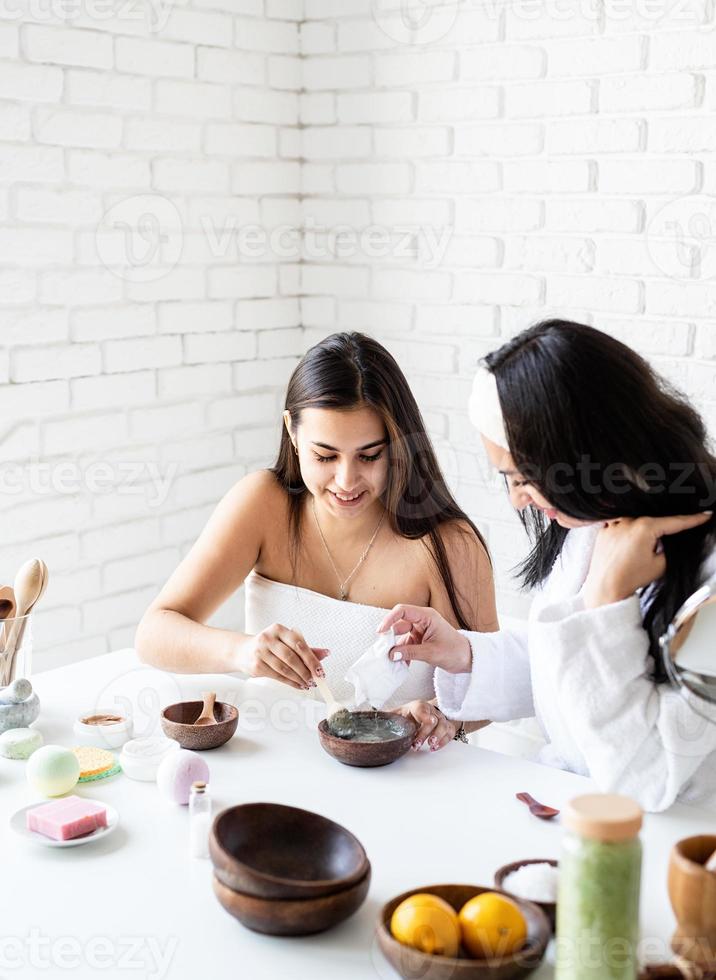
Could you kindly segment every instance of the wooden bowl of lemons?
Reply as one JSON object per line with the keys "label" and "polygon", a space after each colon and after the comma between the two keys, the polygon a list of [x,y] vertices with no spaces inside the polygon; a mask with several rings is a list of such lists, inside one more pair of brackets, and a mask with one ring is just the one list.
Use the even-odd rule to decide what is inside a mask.
{"label": "wooden bowl of lemons", "polygon": [[381,910],[377,931],[378,943],[385,957],[404,980],[419,977],[423,980],[517,980],[531,974],[542,962],[551,934],[550,924],[544,912],[535,904],[509,895],[501,890],[462,884],[427,885],[404,893],[390,900]]}

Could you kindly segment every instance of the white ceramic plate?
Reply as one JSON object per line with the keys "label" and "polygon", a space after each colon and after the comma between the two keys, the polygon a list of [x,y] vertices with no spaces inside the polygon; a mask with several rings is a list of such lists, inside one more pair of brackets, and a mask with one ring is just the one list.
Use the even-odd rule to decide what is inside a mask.
{"label": "white ceramic plate", "polygon": [[55,840],[37,832],[29,830],[26,825],[26,812],[42,804],[40,802],[36,802],[20,809],[14,813],[10,819],[10,826],[21,837],[49,847],[62,848],[77,846],[101,839],[107,836],[115,830],[119,822],[118,812],[110,804],[95,800],[88,800],[106,808],[107,816],[107,827],[100,828],[89,834],[76,838],[63,841]]}

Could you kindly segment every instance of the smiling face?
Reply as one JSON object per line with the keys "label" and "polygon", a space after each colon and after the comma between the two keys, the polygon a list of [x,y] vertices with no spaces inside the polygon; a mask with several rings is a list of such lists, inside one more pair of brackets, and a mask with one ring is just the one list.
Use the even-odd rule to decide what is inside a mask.
{"label": "smiling face", "polygon": [[308,408],[301,413],[300,424],[292,431],[289,413],[284,416],[288,430],[297,449],[303,482],[313,496],[317,506],[338,517],[351,518],[365,514],[379,499],[386,487],[388,470],[387,435],[381,418],[374,409],[364,406],[348,410]]}
{"label": "smiling face", "polygon": [[491,464],[506,478],[511,505],[520,512],[530,505],[544,513],[548,520],[554,520],[563,528],[570,529],[587,526],[593,522],[577,520],[557,510],[550,503],[517,469],[509,451],[481,435],[482,441]]}

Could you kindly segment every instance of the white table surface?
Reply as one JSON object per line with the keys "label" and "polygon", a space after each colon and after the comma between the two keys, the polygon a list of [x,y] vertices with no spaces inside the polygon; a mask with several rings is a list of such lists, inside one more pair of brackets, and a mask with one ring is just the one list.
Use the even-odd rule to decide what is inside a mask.
{"label": "white table surface", "polygon": [[[318,936],[292,939],[265,937],[246,930],[220,907],[211,890],[211,864],[188,855],[188,811],[161,799],[155,784],[133,781],[124,775],[78,788],[79,794],[112,803],[120,813],[120,828],[106,840],[63,851],[26,842],[10,831],[9,818],[13,810],[39,799],[26,781],[23,762],[0,759],[0,796],[2,800],[0,980],[67,977],[148,980],[173,980],[230,975],[251,980],[314,980],[322,969],[345,980],[392,980],[397,976],[382,958],[374,941],[374,924],[381,905],[397,893],[429,884],[457,882],[491,885],[496,867],[526,857],[558,857],[562,830],[558,822],[537,821],[513,796],[521,790],[560,808],[573,796],[593,788],[587,779],[457,742],[437,753],[411,753],[391,767],[369,770],[346,768],[322,752],[314,728],[322,707],[270,682],[245,682],[230,676],[169,675],[140,664],[132,651],[125,650],[36,675],[32,680],[43,704],[37,726],[47,742],[73,746],[72,720],[88,708],[132,705],[139,734],[149,734],[161,707],[211,688],[240,707],[239,730],[226,746],[203,754],[209,764],[215,809],[246,801],[277,801],[318,811],[349,827],[365,845],[374,872],[368,898],[357,914],[337,928]],[[649,940],[650,958],[665,957],[674,923],[665,887],[669,848],[682,837],[714,830],[714,814],[680,805],[665,814],[647,816],[643,835],[645,859],[642,894],[642,935]],[[552,967],[545,961],[534,979],[552,977]]]}

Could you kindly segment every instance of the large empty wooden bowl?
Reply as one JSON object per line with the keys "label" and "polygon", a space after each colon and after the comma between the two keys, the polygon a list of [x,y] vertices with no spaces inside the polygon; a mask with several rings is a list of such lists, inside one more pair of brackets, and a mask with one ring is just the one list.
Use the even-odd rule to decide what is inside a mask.
{"label": "large empty wooden bowl", "polygon": [[319,814],[285,805],[268,803],[251,803],[231,807],[218,814],[213,823],[209,838],[209,849],[216,877],[227,887],[247,895],[271,899],[300,899],[320,897],[341,892],[363,880],[370,868],[366,852],[358,839],[344,827]]}
{"label": "large empty wooden bowl", "polygon": [[203,701],[187,701],[173,704],[163,709],[160,718],[162,730],[167,737],[176,741],[183,748],[200,751],[215,748],[227,742],[235,733],[238,723],[239,711],[234,705],[215,701],[214,710],[215,725],[206,725],[198,726],[194,724],[202,712]]}
{"label": "large empty wooden bowl", "polygon": [[673,847],[670,858],[668,878],[668,887],[671,903],[677,922],[677,928],[672,939],[672,949],[685,959],[708,971],[716,970],[716,873],[706,870],[705,864],[716,849],[716,835],[700,835],[681,840]]}
{"label": "large empty wooden bowl", "polygon": [[214,892],[224,909],[251,930],[270,935],[283,936],[299,936],[322,932],[339,924],[356,912],[363,902],[369,889],[371,875],[369,870],[362,880],[346,889],[334,894],[315,898],[286,900],[261,898],[234,891],[225,885],[214,874],[213,881]]}
{"label": "large empty wooden bowl", "polygon": [[[517,898],[520,896],[514,896],[508,889],[504,889],[504,882],[507,877],[514,872],[525,866],[535,864],[548,864],[558,869],[558,861],[553,859],[529,859],[511,863],[500,867],[495,873],[494,879],[496,887],[501,890],[505,890],[513,897]],[[531,900],[544,911],[550,923],[553,932],[555,931],[556,925],[556,915],[557,903]]]}
{"label": "large empty wooden bowl", "polygon": [[389,712],[364,711],[353,714],[398,720],[404,733],[386,741],[373,742],[345,739],[331,733],[326,719],[320,722],[318,728],[320,742],[325,751],[343,764],[356,767],[375,767],[387,765],[396,761],[408,752],[418,731],[418,725],[413,719]]}
{"label": "large empty wooden bowl", "polygon": [[394,911],[403,900],[417,893],[434,894],[445,900],[458,912],[466,902],[476,896],[489,891],[507,894],[497,889],[469,885],[448,884],[415,888],[394,898],[383,907],[378,920],[377,935],[379,945],[386,958],[404,980],[479,980],[518,980],[529,975],[538,967],[544,956],[551,934],[550,925],[544,912],[535,904],[513,896],[509,896],[519,907],[527,922],[528,937],[524,947],[520,951],[504,957],[479,959],[465,957],[455,958],[426,954],[397,942],[390,933],[390,922]]}

